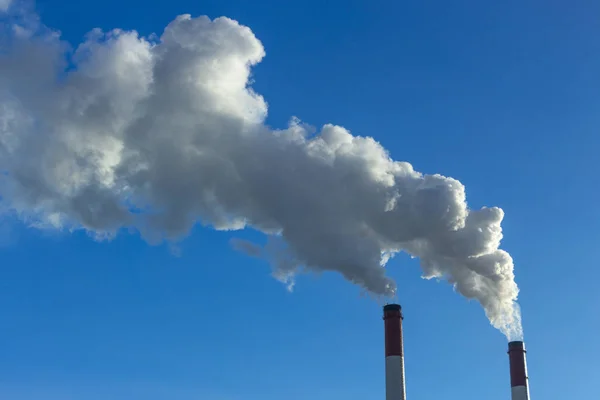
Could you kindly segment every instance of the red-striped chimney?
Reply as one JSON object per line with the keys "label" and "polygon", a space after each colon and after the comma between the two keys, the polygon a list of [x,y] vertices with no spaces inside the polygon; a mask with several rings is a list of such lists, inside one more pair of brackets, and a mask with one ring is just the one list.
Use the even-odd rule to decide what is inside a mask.
{"label": "red-striped chimney", "polygon": [[402,323],[403,318],[401,306],[397,304],[389,304],[384,307],[385,340],[386,372],[386,400],[406,400],[403,346]]}
{"label": "red-striped chimney", "polygon": [[509,343],[508,349],[510,368],[510,372],[512,400],[529,400],[529,392],[527,371],[526,358],[526,352],[524,343],[521,341],[514,341]]}

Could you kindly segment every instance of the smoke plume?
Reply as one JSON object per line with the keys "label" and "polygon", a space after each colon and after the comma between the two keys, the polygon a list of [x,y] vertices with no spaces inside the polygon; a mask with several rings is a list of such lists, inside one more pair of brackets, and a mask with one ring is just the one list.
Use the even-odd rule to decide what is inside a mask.
{"label": "smoke plume", "polygon": [[269,237],[266,247],[238,240],[234,247],[271,261],[274,276],[291,286],[298,271],[335,271],[377,296],[394,296],[396,287],[383,268],[391,256],[402,250],[419,258],[424,278],[445,278],[462,296],[479,301],[493,325],[512,338],[521,334],[512,258],[500,248],[502,209],[495,207],[472,210],[467,207],[464,185],[448,176],[419,174],[409,163],[392,160],[387,152],[374,138],[354,135],[341,126],[325,125],[316,132],[294,117],[286,129],[274,130],[265,125],[267,102],[250,87],[251,68],[266,56],[262,45],[250,29],[230,19],[180,15],[167,26],[161,36],[142,37],[134,31],[93,29],[75,49],[61,39],[59,33],[40,24],[35,15],[4,15],[0,44],[0,193],[3,210],[14,213],[33,226],[57,229],[84,229],[100,237],[110,237],[122,228],[136,229],[151,242],[182,239],[197,222],[219,230],[257,229]]}

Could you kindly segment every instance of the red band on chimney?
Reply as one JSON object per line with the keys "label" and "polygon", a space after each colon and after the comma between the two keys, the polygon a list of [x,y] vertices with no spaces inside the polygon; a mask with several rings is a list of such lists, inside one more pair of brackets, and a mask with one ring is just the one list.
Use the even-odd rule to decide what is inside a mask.
{"label": "red band on chimney", "polygon": [[511,387],[520,386],[527,386],[527,376],[525,356],[526,351],[525,350],[523,342],[510,342],[509,345],[509,351],[508,349],[510,367]]}
{"label": "red band on chimney", "polygon": [[385,338],[385,356],[403,356],[402,333],[402,315],[400,305],[389,305],[384,308]]}

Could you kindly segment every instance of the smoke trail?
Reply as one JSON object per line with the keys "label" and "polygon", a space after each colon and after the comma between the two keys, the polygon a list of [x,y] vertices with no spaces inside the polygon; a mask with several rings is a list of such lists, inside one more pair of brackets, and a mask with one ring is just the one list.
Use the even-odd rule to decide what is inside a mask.
{"label": "smoke trail", "polygon": [[392,160],[385,149],[371,137],[355,136],[341,126],[325,125],[315,134],[295,118],[284,130],[273,130],[266,126],[267,102],[249,86],[250,69],[266,55],[262,45],[249,29],[230,19],[180,16],[170,23],[159,38],[143,38],[134,31],[91,31],[84,42],[73,49],[35,18],[5,18],[0,59],[0,194],[3,206],[39,227],[83,228],[98,236],[110,236],[123,227],[136,228],[150,241],[182,238],[197,222],[223,231],[253,227],[269,236],[267,247],[238,241],[235,247],[270,261],[276,277],[291,286],[298,271],[336,271],[375,295],[394,296],[396,287],[383,268],[393,254],[403,250],[420,259],[424,278],[445,278],[461,295],[480,302],[493,325],[508,335],[521,330],[515,301],[518,294],[510,254],[500,249],[502,210],[496,207],[471,210],[467,207],[464,186],[457,180],[440,175],[423,175],[407,163]]}

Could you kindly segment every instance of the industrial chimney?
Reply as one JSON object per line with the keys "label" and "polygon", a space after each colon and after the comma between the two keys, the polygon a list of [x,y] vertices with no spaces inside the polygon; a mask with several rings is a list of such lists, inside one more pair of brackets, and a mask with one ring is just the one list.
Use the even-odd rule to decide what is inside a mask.
{"label": "industrial chimney", "polygon": [[402,326],[403,317],[400,304],[389,304],[384,306],[384,310],[385,338],[386,374],[386,400],[406,400],[403,347]]}
{"label": "industrial chimney", "polygon": [[529,400],[529,392],[526,359],[526,352],[524,343],[521,341],[514,341],[509,343],[508,348],[511,384],[512,400]]}

